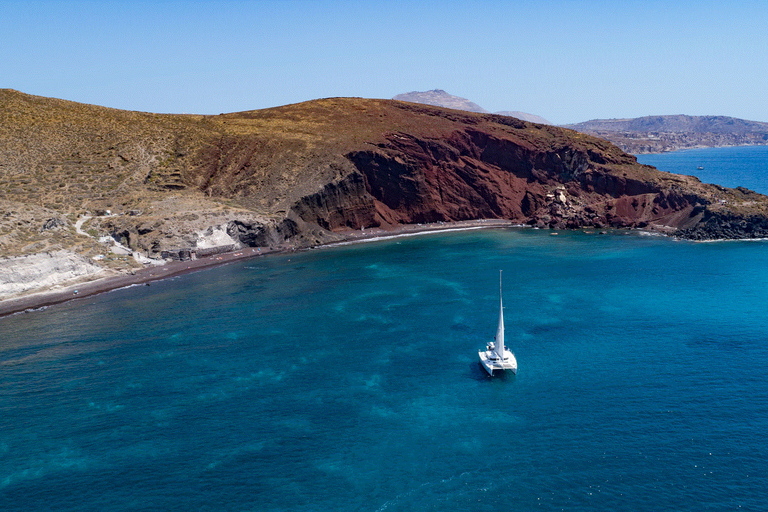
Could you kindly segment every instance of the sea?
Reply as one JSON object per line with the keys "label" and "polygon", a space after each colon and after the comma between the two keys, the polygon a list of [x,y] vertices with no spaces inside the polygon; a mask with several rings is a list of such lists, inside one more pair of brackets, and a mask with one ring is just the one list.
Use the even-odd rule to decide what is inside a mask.
{"label": "sea", "polygon": [[637,156],[638,162],[650,165],[667,172],[697,176],[703,183],[712,183],[732,188],[741,186],[763,194],[768,194],[768,145],[761,146],[751,146],[689,149],[657,154],[646,154]]}
{"label": "sea", "polygon": [[[0,319],[0,510],[5,511],[607,511],[765,511],[768,499],[768,241],[690,242],[633,231],[561,231],[509,228],[433,233],[251,259],[140,286],[130,287]],[[489,378],[478,362],[478,353],[495,334],[498,315],[499,269],[502,273],[506,341],[518,360],[518,373]],[[727,168],[728,151],[717,149],[641,157],[664,169]],[[734,163],[756,155],[754,148],[730,148]],[[756,188],[768,159],[763,151],[761,173],[744,186]]]}

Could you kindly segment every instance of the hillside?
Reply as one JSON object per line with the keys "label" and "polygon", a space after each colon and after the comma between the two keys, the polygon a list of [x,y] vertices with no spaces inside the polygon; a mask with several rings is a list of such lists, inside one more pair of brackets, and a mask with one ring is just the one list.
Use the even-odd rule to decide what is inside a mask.
{"label": "hillside", "polygon": [[565,126],[570,129],[604,138],[612,142],[625,151],[635,154],[656,153],[686,148],[768,144],[768,123],[740,119],[722,116],[703,116],[668,115],[664,116],[652,116],[630,119],[618,119],[594,120]]}
{"label": "hillside", "polygon": [[606,141],[568,130],[496,115],[465,112],[399,101],[350,98],[323,99],[275,108],[213,116],[155,114],[123,111],[1,90],[0,99],[0,256],[9,257],[64,250],[117,270],[140,266],[129,254],[152,260],[208,254],[240,247],[304,247],[345,238],[353,229],[475,219],[507,219],[517,223],[556,228],[645,227],[692,238],[738,238],[768,235],[768,198],[746,190],[704,185],[692,177],[672,175],[645,166]]}

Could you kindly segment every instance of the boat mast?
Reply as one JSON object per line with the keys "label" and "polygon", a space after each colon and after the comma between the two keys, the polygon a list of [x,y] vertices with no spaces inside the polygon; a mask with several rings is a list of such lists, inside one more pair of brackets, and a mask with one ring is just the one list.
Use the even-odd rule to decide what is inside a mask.
{"label": "boat mast", "polygon": [[500,308],[499,313],[499,321],[497,329],[496,338],[496,344],[495,349],[497,354],[501,359],[502,363],[504,359],[504,326],[503,315],[502,292],[502,270],[500,270],[499,279],[500,280],[499,284],[500,288],[499,297]]}

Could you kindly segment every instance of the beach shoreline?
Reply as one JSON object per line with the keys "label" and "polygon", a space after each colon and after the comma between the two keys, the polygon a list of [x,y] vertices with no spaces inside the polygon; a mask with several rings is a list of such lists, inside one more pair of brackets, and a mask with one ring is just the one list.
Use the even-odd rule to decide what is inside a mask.
{"label": "beach shoreline", "polygon": [[373,242],[414,235],[475,229],[506,228],[521,226],[510,221],[494,219],[402,225],[389,227],[342,231],[338,232],[343,238],[339,240],[314,246],[297,248],[286,245],[274,248],[262,248],[246,247],[234,251],[186,261],[170,261],[162,265],[147,267],[116,275],[110,275],[83,282],[65,284],[54,290],[31,291],[28,293],[0,301],[0,318],[19,313],[28,312],[126,287],[145,284],[238,261],[255,258],[319,248],[367,242]]}

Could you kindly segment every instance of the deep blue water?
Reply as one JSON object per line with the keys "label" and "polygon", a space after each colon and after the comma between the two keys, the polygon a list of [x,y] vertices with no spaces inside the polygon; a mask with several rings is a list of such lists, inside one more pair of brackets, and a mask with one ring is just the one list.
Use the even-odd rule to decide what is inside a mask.
{"label": "deep blue water", "polygon": [[659,154],[637,155],[638,161],[656,167],[661,170],[678,174],[695,175],[705,183],[713,183],[732,188],[742,186],[763,194],[768,194],[768,146],[743,146],[736,147],[710,148],[683,150]]}
{"label": "deep blue water", "polygon": [[[250,260],[139,287],[130,288],[0,320],[0,510],[402,511],[592,510],[635,511],[767,510],[768,494],[768,241],[695,243],[625,232],[606,234],[508,229],[436,234]],[[477,363],[477,352],[495,334],[499,269],[503,269],[507,342],[518,358],[519,375],[489,379]]]}

